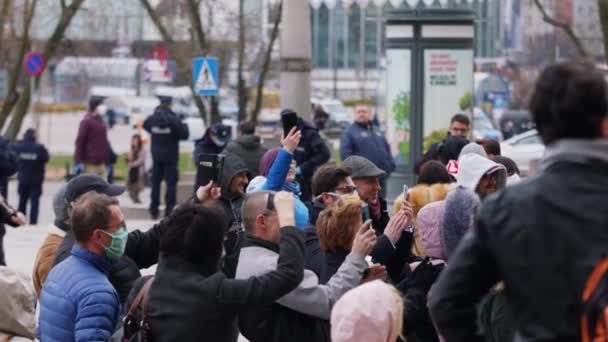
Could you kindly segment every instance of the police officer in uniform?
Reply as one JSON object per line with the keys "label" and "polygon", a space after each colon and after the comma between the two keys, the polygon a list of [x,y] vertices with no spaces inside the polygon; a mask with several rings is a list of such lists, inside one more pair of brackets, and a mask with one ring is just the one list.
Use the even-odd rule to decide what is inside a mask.
{"label": "police officer in uniform", "polygon": [[31,205],[29,219],[29,223],[33,225],[37,224],[39,208],[39,199],[42,193],[42,185],[44,180],[45,166],[49,159],[49,154],[46,148],[42,144],[38,143],[37,133],[34,129],[30,128],[24,134],[23,140],[15,144],[14,149],[18,157],[18,185],[19,203],[18,210],[23,213],[26,213],[27,202],[30,201]]}
{"label": "police officer in uniform", "polygon": [[160,189],[160,184],[164,179],[166,183],[165,207],[165,217],[170,214],[176,202],[176,197],[178,174],[179,146],[179,140],[186,140],[189,136],[189,130],[187,125],[181,122],[177,115],[171,110],[172,98],[167,96],[159,96],[160,104],[155,110],[153,114],[144,121],[143,127],[151,136],[151,150],[153,162],[151,201],[149,211],[153,219],[157,219],[159,215],[158,209],[159,205]]}

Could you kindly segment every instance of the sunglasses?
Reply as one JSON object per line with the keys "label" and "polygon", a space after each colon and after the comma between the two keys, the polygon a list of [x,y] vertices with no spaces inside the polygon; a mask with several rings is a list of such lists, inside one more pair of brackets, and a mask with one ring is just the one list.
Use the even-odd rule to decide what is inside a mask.
{"label": "sunglasses", "polygon": [[345,186],[341,187],[335,188],[335,191],[344,194],[351,194],[356,191],[356,187],[354,186]]}

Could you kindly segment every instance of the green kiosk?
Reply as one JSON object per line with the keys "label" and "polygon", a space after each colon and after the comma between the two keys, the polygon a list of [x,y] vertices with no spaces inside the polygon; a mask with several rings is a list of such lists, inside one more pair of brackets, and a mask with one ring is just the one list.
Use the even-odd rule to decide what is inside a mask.
{"label": "green kiosk", "polygon": [[447,128],[452,115],[461,111],[459,104],[461,98],[468,92],[473,94],[475,12],[467,9],[425,9],[423,10],[395,10],[388,13],[386,21],[385,41],[386,51],[386,105],[387,138],[391,146],[397,167],[395,171],[388,180],[387,199],[392,200],[401,193],[403,184],[414,185],[416,178],[414,166],[424,151],[424,139],[433,136],[442,135],[439,131]]}

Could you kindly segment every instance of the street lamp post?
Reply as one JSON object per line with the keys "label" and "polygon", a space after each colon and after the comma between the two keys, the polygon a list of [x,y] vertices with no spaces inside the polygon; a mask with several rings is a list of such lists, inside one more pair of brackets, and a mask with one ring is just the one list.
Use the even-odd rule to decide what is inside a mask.
{"label": "street lamp post", "polygon": [[308,0],[291,0],[283,2],[283,18],[282,23],[281,46],[280,99],[282,108],[290,108],[296,111],[300,116],[307,117],[310,112],[310,73],[311,69],[310,20],[310,12]]}

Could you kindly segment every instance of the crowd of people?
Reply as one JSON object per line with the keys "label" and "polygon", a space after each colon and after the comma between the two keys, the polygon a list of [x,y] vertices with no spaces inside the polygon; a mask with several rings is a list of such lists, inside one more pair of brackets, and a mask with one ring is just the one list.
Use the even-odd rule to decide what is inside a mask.
{"label": "crowd of people", "polygon": [[[304,164],[297,157],[323,150],[305,120],[283,135],[280,146],[264,150],[248,122],[241,125],[242,138],[229,142],[220,125],[210,127],[198,150],[214,148],[226,154],[220,183],[200,184],[189,201],[168,208],[162,221],[145,231],[128,229],[117,198],[127,187],[111,184],[98,175],[87,173],[72,178],[54,197],[55,226],[38,252],[33,273],[35,292],[27,291],[26,280],[8,267],[0,267],[0,278],[12,281],[11,287],[0,282],[0,298],[11,300],[13,311],[0,308],[0,317],[19,316],[12,320],[0,319],[0,332],[48,341],[237,341],[239,333],[250,341],[409,341],[604,341],[608,271],[605,198],[608,190],[608,88],[602,74],[590,63],[577,61],[550,66],[539,76],[530,109],[547,150],[539,175],[523,180],[519,178],[517,166],[489,141],[468,142],[470,126],[467,116],[455,115],[444,140],[432,147],[419,164],[417,184],[395,199],[392,216],[381,190],[394,166],[364,155],[378,156],[376,149],[391,153],[364,105],[357,107],[356,122],[343,133],[342,164],[331,165],[314,158],[315,167]],[[149,121],[146,128],[152,132],[152,154],[173,152],[176,147],[162,138],[178,140],[188,134],[170,118],[163,123]],[[16,211],[0,210],[1,221],[18,225]],[[164,172],[156,177],[171,180],[175,161],[167,159]],[[140,270],[158,264],[155,275],[142,277]],[[161,108],[155,114],[159,120],[169,113]],[[134,149],[141,149],[141,141],[133,139]],[[137,152],[129,157],[135,164],[140,156]],[[39,318],[35,319],[36,299],[39,303]]]}

